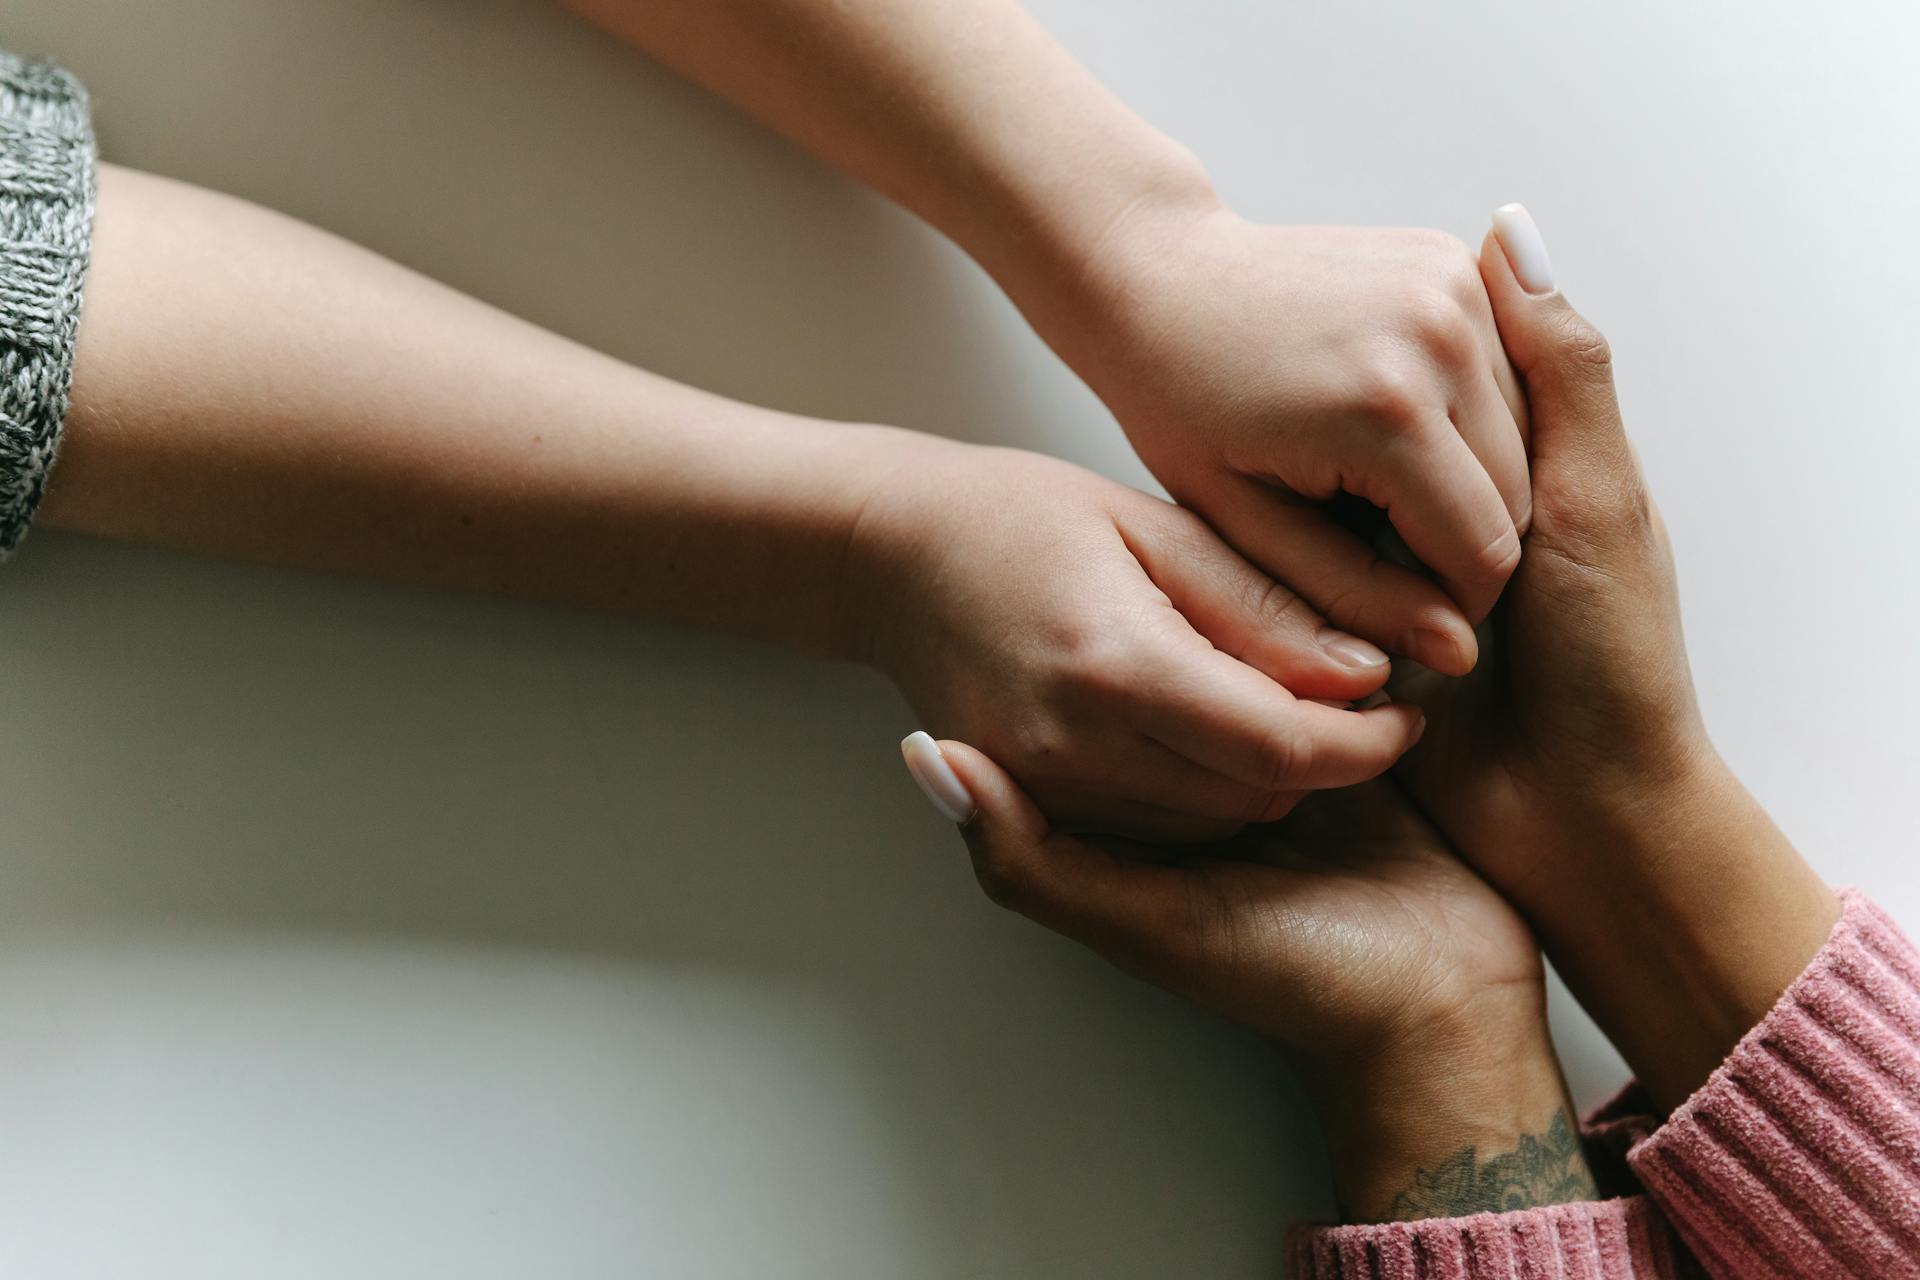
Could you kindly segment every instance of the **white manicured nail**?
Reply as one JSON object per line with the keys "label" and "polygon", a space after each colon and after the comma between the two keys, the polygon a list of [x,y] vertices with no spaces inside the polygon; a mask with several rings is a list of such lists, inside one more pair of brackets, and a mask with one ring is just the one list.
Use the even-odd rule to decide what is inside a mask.
{"label": "white manicured nail", "polygon": [[901,752],[908,770],[927,798],[945,817],[956,823],[964,823],[974,816],[977,805],[964,784],[946,760],[937,742],[925,731],[916,731],[901,741]]}
{"label": "white manicured nail", "polygon": [[1555,289],[1554,271],[1544,241],[1532,217],[1523,205],[1514,202],[1497,208],[1493,214],[1493,227],[1517,279],[1527,293],[1536,295],[1550,293]]}

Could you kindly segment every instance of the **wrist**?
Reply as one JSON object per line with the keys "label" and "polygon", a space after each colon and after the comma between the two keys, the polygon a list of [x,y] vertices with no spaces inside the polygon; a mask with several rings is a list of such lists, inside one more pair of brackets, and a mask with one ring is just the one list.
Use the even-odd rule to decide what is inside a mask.
{"label": "wrist", "polygon": [[961,461],[981,451],[980,447],[906,430],[889,430],[884,440],[859,449],[847,460],[850,492],[841,520],[841,553],[834,586],[834,656],[867,665],[896,680],[909,638],[898,624],[903,619],[922,622],[925,613],[915,603],[915,587],[941,536],[935,526],[944,503],[919,499],[920,486],[927,476],[937,475],[950,484],[960,483],[955,471]]}
{"label": "wrist", "polygon": [[1658,1104],[1672,1108],[1703,1083],[1749,1029],[1762,1020],[1823,944],[1840,912],[1838,900],[1709,746],[1675,773],[1636,796],[1622,794],[1568,817],[1559,830],[1580,833],[1552,862],[1570,869],[1562,882],[1532,896],[1526,912],[1568,985],[1614,1042]]}
{"label": "wrist", "polygon": [[1190,150],[1141,122],[1135,135],[1106,155],[1061,172],[1051,186],[1030,201],[1031,213],[1020,218],[1000,254],[975,253],[1041,337],[1072,368],[1088,381],[1104,350],[1122,344],[1128,318],[1137,308],[1152,275],[1199,223],[1226,210],[1203,165]]}
{"label": "wrist", "polygon": [[1305,1062],[1302,1073],[1321,1115],[1343,1216],[1354,1222],[1465,1215],[1591,1198],[1595,1193],[1548,1030],[1542,988],[1499,990],[1427,1015],[1371,1043],[1364,1053]]}

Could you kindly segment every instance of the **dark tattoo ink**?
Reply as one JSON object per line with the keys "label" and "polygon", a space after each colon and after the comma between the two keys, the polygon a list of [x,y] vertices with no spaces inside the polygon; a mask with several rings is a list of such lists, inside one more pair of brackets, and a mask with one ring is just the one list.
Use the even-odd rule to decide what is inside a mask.
{"label": "dark tattoo ink", "polygon": [[1395,1197],[1387,1216],[1390,1221],[1463,1216],[1484,1212],[1501,1212],[1597,1198],[1597,1189],[1570,1118],[1564,1108],[1556,1112],[1545,1134],[1523,1134],[1514,1150],[1482,1160],[1477,1146],[1465,1146],[1432,1169],[1417,1169],[1412,1184]]}

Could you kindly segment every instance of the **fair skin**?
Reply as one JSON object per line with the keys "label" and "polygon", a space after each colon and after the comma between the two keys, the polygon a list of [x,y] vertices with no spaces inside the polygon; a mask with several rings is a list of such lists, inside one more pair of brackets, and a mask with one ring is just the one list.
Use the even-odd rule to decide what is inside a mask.
{"label": "fair skin", "polygon": [[[873,0],[741,0],[643,4],[586,0],[575,6],[923,215],[984,264],[1048,342],[1110,406],[1183,510],[1027,454],[970,451],[912,435],[756,412],[612,367],[544,335],[512,353],[511,322],[475,307],[447,320],[448,298],[345,258],[340,247],[108,172],[80,354],[77,406],[46,522],[275,562],[504,591],[733,629],[818,653],[869,660],[898,684],[925,724],[989,748],[1064,825],[1167,840],[1203,840],[1285,812],[1302,790],[1377,775],[1418,735],[1417,711],[1344,709],[1384,681],[1389,649],[1451,673],[1472,668],[1480,619],[1512,569],[1529,516],[1520,397],[1464,245],[1432,232],[1256,227],[1225,208],[1191,155],[1130,112],[1007,0],[928,6]],[[1438,578],[1390,563],[1331,517],[1334,500],[1380,510]],[[226,229],[249,274],[222,260],[226,240],[180,232],[198,217]],[[178,335],[155,317],[185,296],[196,301]],[[389,308],[388,324],[368,330],[351,312]],[[348,352],[343,381],[318,375]]]}
{"label": "fair skin", "polygon": [[[1381,799],[1348,807],[1321,875],[1274,873],[1239,848],[1163,866],[1054,832],[991,759],[965,745],[908,739],[908,767],[962,829],[988,895],[1102,952],[1121,966],[1299,1048],[1325,1114],[1344,1200],[1380,1217],[1370,1170],[1425,1168],[1451,1135],[1466,1145],[1538,1109],[1550,1051],[1541,1050],[1525,916],[1576,994],[1617,1045],[1657,1104],[1670,1109],[1699,1087],[1821,947],[1839,914],[1838,902],[1718,759],[1705,737],[1687,673],[1670,552],[1618,413],[1606,344],[1537,270],[1522,288],[1512,262],[1545,259],[1490,236],[1481,255],[1489,297],[1534,409],[1534,519],[1523,564],[1493,620],[1486,664],[1466,683],[1419,677],[1402,682],[1428,702],[1434,730],[1397,773],[1430,819],[1383,818]],[[1377,866],[1380,823],[1401,828],[1398,871],[1355,891]],[[1440,1208],[1432,1191],[1455,1181],[1427,1178],[1417,1207]],[[1408,866],[1420,866],[1428,891],[1415,891]],[[1421,1082],[1437,1060],[1445,1086]],[[1425,1124],[1406,1124],[1408,1098]],[[1304,805],[1282,834],[1309,818]]]}
{"label": "fair skin", "polygon": [[1385,657],[1335,630],[1181,509],[1047,457],[956,443],[887,427],[818,421],[735,403],[636,370],[472,301],[344,242],[237,200],[105,166],[77,349],[72,411],[40,514],[42,524],[229,557],[513,595],[725,629],[829,657],[867,659],[893,678],[920,713],[1027,764],[1031,784],[1063,822],[1159,838],[1213,837],[1286,809],[1298,790],[1350,783],[1385,770],[1419,732],[1412,708],[1344,709],[1386,679]]}
{"label": "fair skin", "polygon": [[[1524,444],[1525,403],[1499,342],[1470,250],[1434,231],[1256,226],[1223,205],[1194,156],[1126,109],[1011,0],[957,0],[937,5],[865,0],[565,0],[570,7],[927,219],[987,269],[1038,332],[1108,405],[1156,477],[1241,553],[1345,630],[1455,675],[1472,668],[1478,648],[1470,626],[1486,615],[1514,567],[1531,513]],[[1383,508],[1405,542],[1435,573],[1435,581],[1385,560],[1330,517],[1329,500],[1342,493]],[[1019,753],[1002,761],[1024,780],[1034,763]]]}

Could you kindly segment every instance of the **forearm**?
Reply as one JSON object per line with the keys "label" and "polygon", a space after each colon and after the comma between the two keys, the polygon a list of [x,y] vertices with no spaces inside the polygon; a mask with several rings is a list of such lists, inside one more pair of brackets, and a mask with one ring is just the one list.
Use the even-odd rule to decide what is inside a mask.
{"label": "forearm", "polygon": [[1591,1199],[1597,1194],[1547,1028],[1544,1001],[1537,991],[1516,1002],[1503,993],[1490,995],[1483,1007],[1454,1011],[1428,1025],[1399,1033],[1351,1061],[1310,1064],[1303,1073],[1323,1119],[1338,1197],[1347,1221],[1368,1222],[1455,1217]]}
{"label": "forearm", "polygon": [[482,305],[333,237],[247,204],[134,172],[104,170],[77,352],[72,411],[41,512],[43,524],[241,559],[507,594],[733,630],[832,655],[844,647],[837,569],[865,488],[913,438],[906,433],[805,420],[742,405],[655,378]]}
{"label": "forearm", "polygon": [[1561,825],[1566,847],[1544,865],[1563,869],[1527,909],[1548,953],[1576,996],[1613,1041],[1655,1101],[1668,1109],[1687,1099],[1764,1016],[1819,949],[1841,912],[1836,898],[1721,761],[1708,749],[1658,789],[1583,806],[1583,813]]}
{"label": "forearm", "polygon": [[746,111],[823,159],[907,207],[952,238],[992,274],[1047,339],[1059,343],[1098,247],[1119,224],[1147,207],[1209,205],[1214,193],[1193,155],[1128,110],[1012,0],[956,0],[936,5],[889,0],[562,0],[581,14]]}

